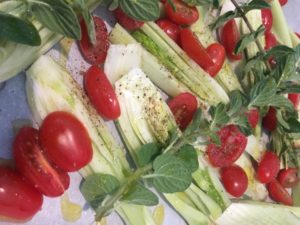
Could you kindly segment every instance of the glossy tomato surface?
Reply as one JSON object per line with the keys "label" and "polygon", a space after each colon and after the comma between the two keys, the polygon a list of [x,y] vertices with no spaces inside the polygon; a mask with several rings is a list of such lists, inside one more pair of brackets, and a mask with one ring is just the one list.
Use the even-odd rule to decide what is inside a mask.
{"label": "glossy tomato surface", "polygon": [[0,217],[4,217],[8,219],[13,219],[22,221],[31,219],[37,212],[41,209],[43,201],[43,197],[41,193],[35,189],[32,185],[28,184],[22,176],[19,173],[12,169],[4,166],[0,166]]}
{"label": "glossy tomato surface", "polygon": [[178,44],[180,43],[180,27],[176,24],[166,19],[161,19],[157,21],[156,22],[161,29],[173,40]]}
{"label": "glossy tomato surface", "polygon": [[273,24],[273,18],[271,9],[263,9],[261,10],[262,22],[265,28],[265,32],[270,32]]}
{"label": "glossy tomato surface", "polygon": [[288,0],[279,0],[280,5],[283,6],[287,4],[288,2]]}
{"label": "glossy tomato surface", "polygon": [[114,11],[114,14],[118,23],[122,25],[125,29],[130,30],[134,30],[140,28],[144,23],[140,21],[138,21],[132,18],[127,15],[119,8]]}
{"label": "glossy tomato surface", "polygon": [[263,128],[267,130],[268,131],[272,131],[276,129],[277,128],[277,124],[276,109],[274,107],[270,107],[267,113],[263,118],[262,122]]}
{"label": "glossy tomato surface", "polygon": [[224,63],[226,53],[224,48],[221,44],[217,43],[212,43],[206,50],[207,52],[214,64],[215,65],[206,68],[205,70],[213,77],[217,75],[217,74],[221,69]]}
{"label": "glossy tomato surface", "polygon": [[192,120],[197,110],[198,105],[197,100],[195,96],[189,93],[182,93],[180,94],[169,101],[168,100],[168,104],[174,116],[177,123],[181,130],[184,130],[189,124]]}
{"label": "glossy tomato surface", "polygon": [[85,90],[90,100],[95,108],[96,108],[97,112],[105,118],[111,120],[115,120],[120,116],[121,112],[119,103],[117,97],[113,88],[111,84],[104,73],[103,70],[95,66],[91,66],[86,72],[84,76],[84,84]]}
{"label": "glossy tomato surface", "polygon": [[269,32],[268,32],[266,33],[265,34],[265,42],[266,40],[265,50],[268,50],[274,47],[278,44],[277,40],[273,33]]}
{"label": "glossy tomato surface", "polygon": [[276,180],[274,180],[268,184],[268,190],[270,198],[275,201],[281,203],[285,205],[292,206],[293,204],[293,200],[291,196],[286,189],[284,189],[282,185]]}
{"label": "glossy tomato surface", "polygon": [[244,194],[247,189],[248,185],[248,179],[246,174],[242,168],[237,165],[233,165],[231,166],[221,168],[220,174],[221,176],[221,180],[227,192],[231,194],[232,196],[236,197],[240,197]]}
{"label": "glossy tomato surface", "polygon": [[251,127],[254,128],[256,127],[259,121],[259,117],[260,117],[258,109],[254,108],[252,109],[247,112],[246,113],[248,121]]}
{"label": "glossy tomato surface", "polygon": [[199,17],[199,14],[196,8],[197,7],[191,7],[186,4],[181,0],[173,0],[173,3],[176,9],[175,12],[171,4],[169,4],[168,0],[165,4],[165,10],[168,18],[175,23],[181,25],[190,25],[197,21]]}
{"label": "glossy tomato surface", "polygon": [[280,170],[277,178],[278,182],[285,188],[291,188],[295,186],[299,181],[298,175],[298,171],[297,168],[286,168],[288,169],[284,169]]}
{"label": "glossy tomato surface", "polygon": [[268,183],[275,179],[280,169],[280,160],[276,154],[270,151],[267,151],[263,156],[261,160],[258,165],[257,172],[257,179],[262,183]]}
{"label": "glossy tomato surface", "polygon": [[214,143],[209,144],[207,147],[207,153],[209,160],[213,166],[218,167],[224,167],[232,165],[240,156],[244,151],[246,147],[247,143],[247,137],[239,131],[239,130],[236,126],[232,125],[227,125],[229,126],[223,127],[220,131],[216,132],[220,139],[221,143],[222,144],[218,145]]}
{"label": "glossy tomato surface", "polygon": [[69,186],[70,180],[69,175],[51,164],[46,158],[43,151],[39,145],[38,141],[38,132],[35,128],[28,127],[21,128],[14,141],[13,149],[14,157],[17,169],[22,175],[30,181],[30,183],[42,193],[47,196],[52,197],[60,196]]}
{"label": "glossy tomato surface", "polygon": [[299,106],[300,100],[300,94],[298,93],[289,93],[288,95],[288,99],[291,101],[294,106],[295,109],[297,110]]}
{"label": "glossy tomato surface", "polygon": [[42,124],[40,128],[39,135],[40,143],[43,149],[49,158],[59,167],[64,171],[70,172],[72,171],[76,171],[87,165],[91,161],[93,153],[92,147],[91,140],[87,131],[83,124],[73,115],[67,112],[60,111],[56,111],[47,115]]}
{"label": "glossy tomato surface", "polygon": [[95,16],[93,17],[95,26],[96,42],[95,44],[92,44],[89,39],[88,32],[85,24],[83,20],[80,22],[82,34],[82,38],[79,42],[79,48],[85,60],[89,63],[93,65],[96,65],[104,63],[107,53],[109,47],[108,32],[106,26],[104,22],[101,18]]}

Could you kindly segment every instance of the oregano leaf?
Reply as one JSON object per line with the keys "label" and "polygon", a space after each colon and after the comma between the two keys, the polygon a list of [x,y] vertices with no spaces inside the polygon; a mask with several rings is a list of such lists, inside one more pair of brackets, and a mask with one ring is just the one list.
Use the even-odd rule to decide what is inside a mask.
{"label": "oregano leaf", "polygon": [[160,144],[156,143],[150,143],[142,146],[139,150],[137,154],[137,157],[139,166],[144,166],[151,162],[161,151],[161,147]]}
{"label": "oregano leaf", "polygon": [[198,157],[197,153],[195,149],[192,145],[187,144],[181,147],[176,155],[178,157],[182,159],[186,164],[186,165],[190,170],[192,172],[196,171],[199,167]]}

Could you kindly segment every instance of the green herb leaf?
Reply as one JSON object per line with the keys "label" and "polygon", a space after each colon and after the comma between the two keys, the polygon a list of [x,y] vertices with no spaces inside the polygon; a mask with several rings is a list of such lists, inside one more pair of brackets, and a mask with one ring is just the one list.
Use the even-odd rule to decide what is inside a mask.
{"label": "green herb leaf", "polygon": [[241,7],[245,14],[250,11],[252,10],[259,9],[270,8],[270,6],[266,1],[262,0],[253,0],[248,3],[242,6]]}
{"label": "green herb leaf", "polygon": [[0,12],[0,39],[8,40],[11,41],[22,44],[34,46],[39,46],[41,43],[41,39],[39,34],[37,30],[33,24],[28,21],[24,20],[21,19],[12,15],[2,12]]}
{"label": "green herb leaf", "polygon": [[224,14],[218,17],[210,26],[210,27],[212,30],[216,29],[220,27],[228,21],[239,16],[240,15],[236,12],[238,11],[229,11]]}
{"label": "green herb leaf", "polygon": [[187,144],[187,145],[182,146],[179,150],[179,152],[175,155],[180,158],[185,162],[187,167],[189,168],[191,172],[195,172],[199,167],[198,157],[197,153],[195,149],[192,145]]}
{"label": "green herb leaf", "polygon": [[196,112],[193,118],[193,120],[185,130],[184,132],[184,136],[188,136],[190,135],[198,129],[200,128],[200,126],[202,119],[202,110],[199,108]]}
{"label": "green herb leaf", "polygon": [[128,16],[133,18],[139,21],[153,21],[157,20],[160,14],[159,5],[159,0],[150,0],[152,1],[146,0],[120,0],[119,4],[121,8]]}
{"label": "green herb leaf", "polygon": [[208,6],[213,5],[213,0],[183,0],[187,5],[192,6]]}
{"label": "green herb leaf", "polygon": [[230,102],[229,105],[228,115],[231,116],[232,116],[237,113],[240,112],[241,108],[247,104],[247,100],[246,99],[239,90],[237,90],[229,93]]}
{"label": "green herb leaf", "polygon": [[210,134],[209,137],[211,140],[211,142],[217,145],[221,145],[221,141],[218,134],[213,132],[213,133]]}
{"label": "green herb leaf", "polygon": [[152,162],[157,155],[161,152],[161,148],[160,144],[156,143],[150,143],[142,146],[140,150],[138,152],[137,157],[139,166],[144,166],[151,162]]}
{"label": "green herb leaf", "polygon": [[118,8],[119,4],[119,0],[113,0],[109,6],[109,10],[112,11]]}
{"label": "green herb leaf", "polygon": [[63,0],[37,0],[33,1],[29,0],[32,13],[41,23],[52,31],[77,40],[81,39],[81,35],[80,26],[76,15],[73,9]]}
{"label": "green herb leaf", "polygon": [[138,183],[131,188],[129,192],[124,195],[121,200],[130,204],[140,205],[151,206],[157,205],[159,201],[158,197],[152,192],[142,185],[143,184]]}
{"label": "green herb leaf", "polygon": [[267,80],[263,80],[259,82],[251,89],[250,94],[250,103],[249,105],[250,107],[255,106],[260,107],[268,105],[270,102],[270,100],[274,100],[273,99],[276,94],[276,84],[274,80],[273,79],[269,79]]}
{"label": "green herb leaf", "polygon": [[284,94],[289,93],[300,93],[300,83],[292,82],[288,81],[286,82],[282,82],[280,86],[279,87],[279,92]]}
{"label": "green herb leaf", "polygon": [[191,171],[187,167],[185,162],[181,159],[175,156],[168,154],[159,155],[155,160],[153,164],[154,172],[151,176],[153,179],[153,184],[156,189],[161,192],[165,193],[169,193],[180,192],[186,190],[190,185],[192,181]]}
{"label": "green herb leaf", "polygon": [[218,127],[226,124],[230,119],[227,113],[227,111],[226,107],[223,103],[219,103],[216,107],[214,106],[210,107],[209,112],[212,118],[210,126],[210,129],[213,131],[217,129],[218,129]]}
{"label": "green herb leaf", "polygon": [[251,59],[247,62],[246,63],[245,67],[244,68],[244,72],[245,74],[249,73],[249,72],[254,70],[259,72],[260,74],[264,74],[263,73],[265,66],[263,59],[263,57],[259,55],[260,56],[255,57]]}
{"label": "green herb leaf", "polygon": [[272,48],[268,51],[267,52],[264,58],[267,59],[272,56],[273,56],[277,57],[275,56],[285,57],[289,55],[291,55],[295,53],[294,49],[288,47],[284,45],[278,45]]}

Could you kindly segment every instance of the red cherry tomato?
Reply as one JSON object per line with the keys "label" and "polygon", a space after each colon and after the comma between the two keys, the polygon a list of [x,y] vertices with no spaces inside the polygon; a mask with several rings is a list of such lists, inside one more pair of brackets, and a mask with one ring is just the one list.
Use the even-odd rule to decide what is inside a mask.
{"label": "red cherry tomato", "polygon": [[51,165],[44,156],[43,151],[39,145],[38,140],[38,132],[35,128],[25,127],[20,130],[15,139],[13,147],[14,153],[14,157],[18,171],[26,178],[42,193],[47,196],[52,197],[60,196],[69,186],[70,179],[67,173],[63,172],[59,169]]}
{"label": "red cherry tomato", "polygon": [[106,26],[104,22],[101,18],[95,16],[93,17],[95,25],[96,42],[93,46],[90,42],[87,29],[85,24],[82,20],[80,24],[81,25],[82,37],[82,38],[79,42],[79,47],[82,54],[86,61],[91,64],[94,65],[102,64],[105,60],[109,46],[108,34]]}
{"label": "red cherry tomato", "polygon": [[218,72],[219,72],[223,65],[225,60],[225,57],[226,53],[224,48],[221,44],[217,43],[213,43],[215,44],[211,44],[206,50],[208,54],[212,60],[214,64],[214,65],[205,69],[212,77],[216,76]]}
{"label": "red cherry tomato", "polygon": [[262,22],[265,28],[265,32],[270,32],[270,31],[272,27],[273,22],[273,18],[271,9],[263,9],[261,10]]}
{"label": "red cherry tomato", "polygon": [[268,190],[270,198],[275,201],[281,203],[285,205],[292,206],[293,204],[293,200],[291,196],[281,185],[277,180],[274,180],[268,184]]}
{"label": "red cherry tomato", "polygon": [[182,131],[183,130],[189,125],[189,124],[192,120],[194,115],[197,110],[198,103],[196,97],[189,93],[182,93],[180,94],[169,101],[168,100],[168,105],[170,108],[175,118],[177,123]]}
{"label": "red cherry tomato", "polygon": [[298,93],[290,93],[289,95],[288,93],[288,98],[293,104],[295,109],[297,110],[299,106],[300,98],[300,94]]}
{"label": "red cherry tomato", "polygon": [[298,174],[298,170],[295,168],[286,168],[288,169],[284,169],[280,170],[280,171],[277,178],[278,182],[285,188],[291,188],[295,186],[298,182],[299,181]]}
{"label": "red cherry tomato", "polygon": [[168,18],[175,23],[181,25],[190,25],[197,21],[199,17],[199,14],[196,7],[191,7],[186,4],[180,0],[173,0],[173,3],[176,9],[176,11],[174,11],[172,5],[167,2],[165,4],[165,10]]}
{"label": "red cherry tomato", "polygon": [[299,38],[300,38],[300,34],[296,32],[295,32],[298,37]]}
{"label": "red cherry tomato", "polygon": [[274,153],[270,151],[267,151],[263,156],[260,162],[259,163],[257,170],[257,179],[262,183],[268,183],[275,179],[280,169],[280,161],[277,155]]}
{"label": "red cherry tomato", "polygon": [[259,119],[259,111],[255,108],[252,109],[246,113],[248,120],[249,123],[252,128],[255,128],[257,126]]}
{"label": "red cherry tomato", "polygon": [[144,23],[140,21],[138,21],[132,18],[127,15],[119,8],[114,11],[114,16],[115,14],[116,19],[125,29],[130,30],[134,30],[140,28]]}
{"label": "red cherry tomato", "polygon": [[39,135],[41,145],[43,149],[46,153],[49,158],[58,166],[65,171],[69,172],[78,170],[87,165],[91,161],[93,152],[90,138],[87,131],[80,121],[76,117],[69,113],[61,111],[55,111],[57,112],[50,113],[44,120],[40,128]]}
{"label": "red cherry tomato", "polygon": [[288,0],[279,0],[280,5],[283,6],[287,4]]}
{"label": "red cherry tomato", "polygon": [[180,40],[180,35],[179,37],[180,31],[180,30],[179,26],[172,22],[166,19],[162,19],[157,21],[156,22],[161,29],[173,40],[178,44]]}
{"label": "red cherry tomato", "polygon": [[276,129],[277,128],[277,124],[276,109],[274,107],[270,107],[268,112],[267,113],[264,117],[262,121],[263,128],[269,131],[272,131]]}
{"label": "red cherry tomato", "polygon": [[242,58],[242,54],[240,54],[236,55],[234,52],[235,49],[237,44],[240,39],[240,34],[236,23],[234,19],[232,19],[225,24],[221,30],[221,32],[220,39],[222,44],[225,48],[227,55],[230,60],[239,60]]}
{"label": "red cherry tomato", "polygon": [[278,43],[276,37],[272,34],[274,33],[268,32],[266,32],[265,35],[265,39],[266,43],[265,50],[268,50],[276,46]]}
{"label": "red cherry tomato", "polygon": [[95,66],[91,66],[86,72],[84,76],[84,86],[87,94],[92,103],[100,115],[101,115],[107,119],[115,120],[119,117],[121,112],[118,100],[113,88],[111,84],[102,70]]}
{"label": "red cherry tomato", "polygon": [[231,195],[235,197],[239,197],[243,195],[246,190],[248,186],[248,179],[246,174],[243,169],[240,166],[234,165],[230,166],[221,168],[220,174],[221,176],[221,180],[227,192],[231,194]]}
{"label": "red cherry tomato", "polygon": [[219,146],[213,143],[209,144],[207,147],[207,152],[209,160],[213,166],[218,167],[224,167],[232,165],[240,156],[244,151],[246,147],[247,143],[247,137],[241,133],[237,127],[233,125],[229,125],[229,126],[224,127],[219,131],[217,133],[220,139],[221,143]]}
{"label": "red cherry tomato", "polygon": [[43,201],[43,197],[41,193],[37,191],[34,187],[27,183],[23,177],[18,173],[12,169],[4,166],[0,166],[0,217],[4,217],[8,219],[12,219],[22,221],[31,219],[41,208]]}

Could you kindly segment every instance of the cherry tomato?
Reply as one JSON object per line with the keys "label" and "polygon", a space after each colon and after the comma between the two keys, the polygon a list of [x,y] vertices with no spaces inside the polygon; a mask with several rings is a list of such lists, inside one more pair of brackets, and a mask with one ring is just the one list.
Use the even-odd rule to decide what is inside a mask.
{"label": "cherry tomato", "polygon": [[247,143],[247,137],[241,133],[237,127],[233,125],[229,125],[225,127],[223,127],[220,131],[216,132],[220,139],[221,143],[219,146],[213,143],[209,144],[207,147],[207,152],[209,160],[213,166],[218,167],[224,167],[232,165],[240,156],[244,151],[246,147]]}
{"label": "cherry tomato", "polygon": [[258,109],[254,108],[252,109],[246,113],[248,120],[249,123],[252,128],[255,128],[257,126],[259,119],[259,115],[260,117]]}
{"label": "cherry tomato", "polygon": [[132,18],[127,15],[119,8],[117,8],[114,12],[116,19],[125,29],[130,30],[134,30],[140,28],[144,23],[140,21],[138,21]]}
{"label": "cherry tomato", "polygon": [[226,53],[224,48],[221,44],[217,43],[214,43],[210,45],[206,50],[208,54],[212,60],[214,64],[214,65],[205,69],[212,77],[216,76],[218,72],[219,72],[223,65],[225,60],[225,57]]}
{"label": "cherry tomato", "polygon": [[91,64],[94,65],[102,64],[105,60],[109,46],[108,34],[106,26],[104,22],[101,18],[94,16],[93,18],[95,25],[96,42],[94,45],[90,42],[87,29],[85,24],[83,20],[80,22],[82,34],[82,38],[79,42],[79,47],[82,54],[86,61]]}
{"label": "cherry tomato", "polygon": [[270,151],[267,151],[263,156],[260,162],[259,163],[257,170],[257,179],[262,183],[268,183],[275,179],[280,169],[280,161],[277,155],[274,153]]}
{"label": "cherry tomato", "polygon": [[231,195],[235,197],[239,197],[242,196],[247,189],[248,185],[248,179],[246,174],[242,168],[237,165],[233,165],[231,166],[221,168],[220,174],[221,176],[221,180],[227,192],[231,194]]}
{"label": "cherry tomato", "polygon": [[43,151],[39,145],[38,140],[38,132],[36,129],[28,127],[23,127],[19,132],[15,138],[13,147],[14,153],[14,157],[18,171],[26,178],[42,193],[47,196],[52,197],[60,196],[69,186],[70,179],[67,173],[63,172],[59,169],[51,165],[44,156]]}
{"label": "cherry tomato", "polygon": [[279,0],[280,5],[283,6],[287,4],[288,0]]}
{"label": "cherry tomato", "polygon": [[225,48],[227,55],[230,60],[239,60],[242,58],[242,54],[235,54],[234,51],[238,42],[240,39],[240,34],[236,23],[234,19],[233,19],[231,20],[230,20],[225,24],[221,30],[220,39],[222,44]]}
{"label": "cherry tomato", "polygon": [[281,203],[285,205],[292,206],[293,204],[293,200],[291,196],[281,185],[277,180],[274,180],[268,184],[268,190],[270,198],[275,201]]}
{"label": "cherry tomato", "polygon": [[300,98],[300,94],[298,93],[290,93],[289,95],[288,93],[288,98],[293,104],[295,109],[297,110],[299,106]]}
{"label": "cherry tomato", "polygon": [[95,66],[91,66],[86,72],[84,76],[84,86],[87,94],[92,103],[100,115],[101,115],[107,119],[111,119],[113,120],[119,117],[121,112],[118,100],[113,88],[111,84],[102,70]]}
{"label": "cherry tomato", "polygon": [[262,121],[263,128],[267,130],[268,131],[272,131],[276,129],[277,128],[277,124],[276,109],[274,107],[270,107],[267,113],[264,117]]}
{"label": "cherry tomato", "polygon": [[172,5],[167,2],[165,4],[165,10],[168,18],[175,23],[181,25],[190,25],[197,21],[199,17],[199,14],[196,7],[191,7],[186,4],[180,0],[173,0],[173,3],[176,9],[176,11],[174,11]]}
{"label": "cherry tomato", "polygon": [[267,33],[270,32],[273,24],[273,18],[271,9],[263,9],[261,10],[262,22],[265,28],[265,32]]}
{"label": "cherry tomato", "polygon": [[179,37],[180,31],[180,30],[179,26],[170,21],[166,19],[162,19],[157,21],[156,22],[161,29],[163,29],[166,34],[173,40],[178,44],[180,40],[180,35]]}
{"label": "cherry tomato", "polygon": [[299,38],[300,38],[300,34],[296,32],[295,32],[298,37]]}
{"label": "cherry tomato", "polygon": [[37,191],[34,187],[27,183],[23,177],[19,173],[12,169],[4,166],[0,166],[0,216],[9,219],[13,219],[22,221],[31,219],[41,208],[43,201],[43,197],[41,193]]}
{"label": "cherry tomato", "polygon": [[278,44],[277,40],[273,33],[269,32],[266,32],[265,35],[265,39],[266,43],[265,50],[268,50],[274,47]]}
{"label": "cherry tomato", "polygon": [[168,100],[168,104],[175,118],[177,123],[182,131],[183,130],[189,125],[189,124],[192,120],[194,115],[197,110],[197,105],[198,105],[196,97],[189,93],[182,93],[180,94],[169,101]]}
{"label": "cherry tomato", "polygon": [[277,178],[278,182],[285,188],[291,188],[295,186],[298,182],[299,181],[298,176],[298,170],[295,168],[286,168],[288,169],[284,169],[280,170],[280,171]]}
{"label": "cherry tomato", "polygon": [[93,153],[91,141],[88,133],[84,126],[76,117],[71,114],[67,112],[59,111],[51,113],[44,119],[39,132],[40,143],[43,149],[46,153],[49,158],[58,166],[65,171],[69,172],[78,170],[87,165],[91,161]]}

